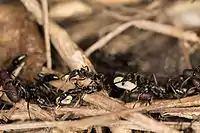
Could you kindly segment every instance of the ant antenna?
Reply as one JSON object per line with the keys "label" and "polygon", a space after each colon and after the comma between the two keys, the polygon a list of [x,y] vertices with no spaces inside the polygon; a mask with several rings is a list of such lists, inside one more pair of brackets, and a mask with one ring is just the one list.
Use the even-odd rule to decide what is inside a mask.
{"label": "ant antenna", "polygon": [[183,82],[181,85],[181,89],[182,89],[184,84],[190,79],[192,78],[190,77],[189,77],[184,81]]}
{"label": "ant antenna", "polygon": [[158,84],[157,79],[155,75],[156,74],[152,74],[154,81],[156,84],[157,86]]}

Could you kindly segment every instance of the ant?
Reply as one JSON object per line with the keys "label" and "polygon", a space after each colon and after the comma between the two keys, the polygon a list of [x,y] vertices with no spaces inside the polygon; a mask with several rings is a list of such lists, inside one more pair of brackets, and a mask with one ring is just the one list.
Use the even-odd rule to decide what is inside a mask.
{"label": "ant", "polygon": [[56,91],[48,82],[59,79],[60,78],[56,75],[52,74],[46,74],[42,73],[38,74],[38,78],[35,79],[35,82],[31,83],[23,83],[23,81],[18,78],[14,76],[14,78],[11,76],[13,76],[12,72],[19,66],[24,62],[27,56],[26,55],[23,55],[16,57],[12,62],[10,66],[6,69],[0,69],[0,85],[1,85],[3,89],[2,91],[5,92],[5,93],[10,101],[15,103],[19,102],[22,98],[26,100],[28,104],[27,105],[28,109],[29,107],[29,102],[32,101],[40,105],[45,105],[47,106],[51,104],[49,103],[54,103],[54,105],[56,105],[56,101],[57,93]]}
{"label": "ant", "polygon": [[82,67],[81,69],[76,69],[69,73],[69,81],[76,85],[79,88],[90,88],[90,90],[95,92],[95,91],[99,90],[97,88],[97,86],[99,83],[97,82],[98,78],[98,77],[95,73],[91,72],[89,72],[89,70],[88,66],[84,66],[86,67]]}
{"label": "ant", "polygon": [[56,99],[58,95],[57,91],[54,87],[49,84],[49,82],[54,80],[58,80],[60,78],[57,75],[53,74],[39,73],[38,76],[38,78],[35,78],[35,82],[31,83],[25,85],[26,90],[23,96],[24,96],[25,100],[29,102],[32,101],[35,103],[36,103],[41,106],[51,106],[56,105]]}
{"label": "ant", "polygon": [[197,94],[200,90],[200,66],[197,67],[192,69],[187,69],[183,70],[182,74],[169,80],[167,84],[167,88],[173,92],[172,95],[172,97],[180,98],[181,97],[185,97],[191,95]]}
{"label": "ant", "polygon": [[195,93],[197,90],[199,93],[200,89],[200,66],[197,67],[193,69],[185,69],[183,72],[183,76],[185,79],[185,80],[181,86],[181,88],[184,84],[188,83],[191,83],[192,87],[190,87],[187,91],[187,93]]}
{"label": "ant", "polygon": [[182,74],[177,76],[173,78],[169,78],[165,85],[158,85],[157,79],[156,78],[154,74],[150,77],[141,73],[132,73],[126,74],[123,76],[117,76],[113,81],[114,83],[118,88],[125,89],[126,95],[128,95],[128,99],[135,99],[150,102],[152,98],[159,99],[167,98],[170,99],[186,97],[187,96],[196,94],[200,92],[200,66],[197,67],[193,69],[185,69],[182,73]]}
{"label": "ant", "polygon": [[67,105],[71,104],[72,100],[76,99],[78,95],[83,93],[83,89],[81,88],[77,88],[75,89],[71,89],[61,94],[56,100],[57,105]]}
{"label": "ant", "polygon": [[88,66],[86,66],[80,69],[76,69],[69,73],[69,81],[76,85],[76,87],[84,89],[88,89],[88,93],[90,93],[95,92],[100,90],[100,86],[101,86],[100,82],[102,75],[100,74],[96,74],[92,72],[90,72]]}
{"label": "ant", "polygon": [[128,101],[132,100],[130,99],[135,99],[143,101],[147,101],[150,105],[150,101],[154,98],[152,97],[159,98],[163,98],[166,93],[166,89],[163,87],[158,85],[156,78],[154,74],[149,78],[149,77],[141,73],[130,73],[128,74],[127,74],[123,77],[115,77],[114,81],[113,79],[115,85],[118,87],[126,90],[126,94],[124,94],[128,96]]}
{"label": "ant", "polygon": [[[76,87],[75,89],[71,89],[61,94],[57,99],[57,101],[58,105],[64,103],[64,100],[70,98],[71,100],[78,96],[80,94],[90,94],[95,92],[101,90],[102,84],[101,86],[100,81],[102,77],[102,75],[93,73],[94,72],[90,72],[88,66],[85,66],[80,69],[76,69],[69,73],[69,74],[68,78],[69,82],[73,83]],[[68,104],[68,101],[67,102]]]}
{"label": "ant", "polygon": [[0,72],[0,85],[2,86],[3,90],[2,90],[7,96],[9,100],[15,103],[20,101],[21,99],[21,91],[22,89],[20,83],[21,81],[20,80],[15,78],[14,80],[12,77],[12,72],[19,66],[23,63],[27,56],[25,54],[20,56],[19,56],[14,59],[11,64],[7,69],[2,69],[1,67]]}

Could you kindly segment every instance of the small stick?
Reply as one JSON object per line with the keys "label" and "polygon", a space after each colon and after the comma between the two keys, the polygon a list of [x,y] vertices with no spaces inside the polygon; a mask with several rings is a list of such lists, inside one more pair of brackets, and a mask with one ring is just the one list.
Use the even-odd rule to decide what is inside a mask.
{"label": "small stick", "polygon": [[200,131],[200,123],[199,122],[195,122],[191,124],[191,122],[180,122],[182,123],[178,122],[162,122],[169,126],[175,129],[180,129],[178,130],[182,129],[183,130],[185,128],[191,127],[192,128],[197,132],[194,133],[199,133]]}
{"label": "small stick", "polygon": [[141,0],[96,0],[96,2],[99,2],[103,4],[109,5],[122,4],[128,4],[132,3],[133,4],[137,4],[141,2]]}
{"label": "small stick", "polygon": [[[111,116],[113,117],[116,115],[125,119],[129,121],[133,122],[137,125],[138,125],[143,128],[147,129],[149,131],[160,132],[157,130],[160,130],[162,132],[163,129],[167,131],[172,129],[169,129],[160,123],[158,123],[154,120],[151,119],[141,114],[135,112],[137,111],[131,112],[135,109],[129,109],[122,104],[116,101],[115,101],[108,97],[102,96],[104,95],[95,94],[91,94],[89,95],[85,95],[83,99],[86,101],[106,109],[112,112],[112,113],[105,114],[104,116],[111,117]],[[139,120],[135,120],[138,118],[139,118]],[[174,132],[176,131],[171,131]]]}
{"label": "small stick", "polygon": [[[57,24],[51,20],[49,20],[49,32],[52,43],[55,48],[56,49],[63,60],[69,67],[71,70],[75,69],[80,68],[83,66],[87,66],[89,67],[91,71],[95,72],[95,70],[91,62],[90,61],[78,46],[72,40],[67,32],[61,27]],[[30,11],[36,19],[38,23],[38,24],[43,25],[43,16],[42,12],[40,8],[40,4],[35,0],[20,0],[28,11]]]}
{"label": "small stick", "polygon": [[[34,116],[43,120],[47,120],[51,121],[55,120],[55,119],[52,113],[46,110],[44,110],[37,105],[35,104],[29,104],[30,111],[33,115],[34,113]],[[26,106],[27,102],[24,100],[22,100],[18,103],[16,103],[16,107],[21,108],[19,109],[27,110],[27,115],[28,113],[28,111],[26,107],[28,106]]]}
{"label": "small stick", "polygon": [[179,47],[180,47],[184,57],[186,66],[187,66],[187,68],[191,69],[192,67],[190,60],[189,52],[186,46],[186,44],[188,44],[186,41],[182,40],[180,40],[179,43]]}
{"label": "small stick", "polygon": [[134,26],[141,29],[152,31],[166,35],[174,37],[185,40],[193,42],[197,42],[200,43],[200,38],[193,32],[185,31],[176,27],[170,26],[172,25],[168,25],[157,23],[152,21],[144,20],[134,20],[125,23],[121,25],[113,31],[108,34],[95,43],[85,51],[85,54],[88,56],[90,56],[90,54],[99,49],[104,47],[108,42],[121,33],[127,29],[132,26]]}
{"label": "small stick", "polygon": [[[81,120],[69,121],[60,121],[46,122],[48,121],[42,122],[38,122],[24,123],[8,124],[2,125],[0,126],[0,130],[19,129],[39,128],[52,127],[62,128],[65,127],[66,129],[69,128],[79,130],[81,129],[82,130],[86,129],[92,126],[109,126],[109,125],[119,121],[121,115],[124,117],[129,117],[129,114],[133,120],[134,121],[131,121],[132,124],[141,126],[142,128],[146,127],[145,129],[148,127],[148,130],[146,131],[162,132],[171,133],[178,133],[177,131],[170,128],[169,128],[163,124],[157,122],[142,115],[143,114],[136,113],[132,114],[120,113],[121,114],[115,113],[109,113],[109,114],[98,116],[86,118]],[[148,126],[147,125],[145,124],[148,124]]]}
{"label": "small stick", "polygon": [[65,113],[71,112],[76,115],[87,116],[92,116],[105,114],[110,112],[103,109],[96,109],[82,108],[76,108],[64,107],[62,108],[56,109],[55,112],[57,115],[63,114],[67,114]]}
{"label": "small stick", "polygon": [[44,31],[45,40],[46,52],[47,64],[47,68],[52,68],[52,64],[51,51],[51,47],[49,33],[49,19],[48,15],[49,17],[48,12],[48,4],[47,0],[40,0],[42,5],[43,15],[43,19],[44,27],[43,25]]}
{"label": "small stick", "polygon": [[161,113],[163,117],[164,116],[177,116],[183,118],[192,119],[196,119],[199,115],[200,117],[200,107],[191,107],[189,108],[168,108],[156,110],[151,111],[148,113]]}

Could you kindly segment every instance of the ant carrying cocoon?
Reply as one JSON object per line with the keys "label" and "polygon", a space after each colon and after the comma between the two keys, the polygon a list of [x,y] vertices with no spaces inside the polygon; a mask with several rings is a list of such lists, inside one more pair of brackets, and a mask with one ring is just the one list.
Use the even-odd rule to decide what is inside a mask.
{"label": "ant carrying cocoon", "polygon": [[[71,99],[71,101],[75,98],[80,95],[86,94],[90,94],[95,92],[101,90],[101,86],[102,87],[100,82],[101,78],[100,75],[98,75],[92,72],[90,72],[88,67],[86,66],[79,69],[76,69],[70,72],[67,77],[69,82],[73,83],[76,87],[75,89],[71,89],[61,94],[57,99],[57,103],[58,105],[62,105],[63,104],[65,100],[68,101],[65,103],[70,103],[68,102],[70,101],[65,99]],[[66,77],[66,75],[63,76]]]}

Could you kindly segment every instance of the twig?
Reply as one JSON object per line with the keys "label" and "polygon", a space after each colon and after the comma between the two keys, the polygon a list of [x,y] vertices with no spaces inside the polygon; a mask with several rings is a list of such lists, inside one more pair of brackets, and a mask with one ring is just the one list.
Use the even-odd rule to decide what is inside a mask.
{"label": "twig", "polygon": [[127,109],[124,105],[117,101],[114,101],[114,100],[110,98],[105,96],[98,93],[94,94],[89,94],[91,95],[86,94],[83,98],[83,100],[97,106],[110,111],[113,112],[120,111],[118,110],[123,110]]}
{"label": "twig", "polygon": [[15,104],[8,112],[2,114],[1,112],[1,119],[6,120],[4,121],[10,120],[11,116],[12,116],[13,112],[15,112],[17,108],[16,108]]}
{"label": "twig", "polygon": [[[51,122],[34,122],[30,123],[12,124],[0,125],[0,130],[19,129],[37,128],[54,127],[62,128],[62,127],[74,129],[83,129],[81,130],[89,128],[91,126],[108,126],[113,123],[118,121],[120,119],[120,115],[123,115],[124,118],[127,114],[121,113],[119,114],[115,113],[111,113],[111,114],[99,116],[92,117],[80,120],[75,121],[71,121]],[[147,130],[157,132],[176,133],[178,132],[167,127],[162,124],[159,124],[153,120],[147,120],[147,117],[144,116],[138,113],[135,113],[130,116],[136,120],[137,121],[132,121],[130,122],[134,125],[140,125],[142,128],[147,127]],[[147,124],[146,119],[148,122],[148,126],[145,124]]]}
{"label": "twig", "polygon": [[168,125],[173,128],[181,130],[179,129],[189,128],[187,127],[191,127],[197,132],[195,133],[199,133],[200,131],[200,123],[199,122],[195,122],[191,124],[191,122],[180,122],[182,123],[176,122],[163,122],[167,125]]}
{"label": "twig", "polygon": [[49,34],[49,19],[48,15],[49,17],[48,12],[48,4],[47,0],[40,0],[42,5],[43,14],[44,32],[45,40],[46,52],[47,64],[47,68],[52,68],[52,64],[51,51],[50,39]]}
{"label": "twig", "polygon": [[127,3],[137,4],[141,2],[141,0],[95,0],[98,2],[109,5],[114,4],[129,4]]}
{"label": "twig", "polygon": [[55,113],[58,115],[63,114],[67,114],[65,113],[71,112],[76,115],[87,116],[93,116],[105,114],[110,112],[103,109],[94,109],[80,108],[76,108],[62,107],[64,108],[60,108],[56,110],[55,109]]}
{"label": "twig", "polygon": [[179,107],[184,107],[199,106],[200,104],[200,96],[198,95],[194,96],[193,96],[180,99],[172,100],[160,100],[153,103],[152,104],[152,105],[141,107],[136,108],[129,111],[131,112],[134,113],[132,112],[145,111],[143,112],[157,110],[168,108]]}
{"label": "twig", "polygon": [[74,1],[67,1],[61,2],[57,4],[53,5],[53,8],[52,6],[49,12],[49,17],[53,19],[54,20],[65,20],[71,18],[78,17],[76,18],[84,17],[91,14],[92,12],[92,8],[84,2],[80,1],[76,1],[78,0]]}
{"label": "twig", "polygon": [[[67,32],[58,25],[52,21],[50,19],[49,21],[49,32],[51,40],[53,44],[53,45],[63,60],[69,67],[71,69],[81,68],[83,66],[87,66],[89,67],[91,71],[95,71],[93,66],[90,61],[78,47],[71,39]],[[35,0],[21,0],[22,4],[23,3],[27,10],[31,12],[37,20],[38,24],[43,25],[42,16],[42,14],[39,3]]]}
{"label": "twig", "polygon": [[181,50],[184,57],[185,63],[188,69],[189,67],[189,69],[192,68],[192,65],[191,65],[189,53],[187,47],[185,45],[188,43],[186,41],[182,40],[179,41],[179,46]]}
{"label": "twig", "polygon": [[[126,109],[126,107],[125,107],[120,103],[109,98],[103,95],[101,95],[97,93],[97,94],[86,95],[83,97],[83,101],[84,99],[85,101],[97,106],[98,107],[100,107],[110,111],[113,112]],[[128,130],[118,128],[122,132],[126,133],[127,132],[131,132],[131,130],[126,129]],[[114,133],[119,133],[116,131],[119,131],[119,130],[114,130],[114,132],[112,131]],[[109,129],[111,130],[114,128]]]}
{"label": "twig", "polygon": [[[55,120],[55,119],[52,113],[47,111],[48,110],[45,110],[41,109],[38,105],[34,104],[29,104],[30,113],[33,114],[34,114],[34,116],[43,120],[48,120],[52,121]],[[27,110],[27,115],[28,113],[27,106],[27,102],[23,100],[22,100],[18,103],[16,103],[16,107],[17,107],[23,110]]]}
{"label": "twig", "polygon": [[9,124],[1,126],[0,125],[0,130],[17,129],[22,129],[33,128],[37,128],[54,127],[60,127],[64,126],[66,128],[72,128],[83,129],[81,130],[86,129],[91,126],[94,125],[94,126],[96,125],[105,126],[111,123],[118,121],[118,117],[116,116],[112,117],[108,117],[96,116],[98,117],[93,117],[80,120],[74,121],[64,121],[44,122],[34,122],[30,123],[14,124]]}
{"label": "twig", "polygon": [[128,129],[126,129],[119,127],[113,127],[109,129],[112,131],[110,132],[115,133],[132,133],[132,131]]}
{"label": "twig", "polygon": [[189,119],[196,119],[199,115],[200,117],[200,107],[192,107],[188,108],[169,108],[157,110],[150,111],[150,113],[161,113],[163,117],[164,116],[176,116]]}
{"label": "twig", "polygon": [[195,42],[196,42],[200,43],[200,39],[194,32],[184,31],[180,29],[169,25],[161,24],[154,22],[146,20],[132,20],[134,21],[130,21],[121,25],[113,31],[108,34],[95,43],[85,51],[85,54],[88,56],[92,53],[98,49],[102,48],[112,39],[127,29],[132,26],[134,26],[141,29],[152,31],[166,35],[174,37],[188,41]]}
{"label": "twig", "polygon": [[[163,125],[161,125],[155,121],[146,117],[146,116],[136,113],[131,110],[128,109],[120,103],[116,102],[109,98],[102,95],[96,94],[92,94],[88,95],[85,95],[83,99],[86,101],[101,107],[109,110],[114,113],[106,114],[105,115],[105,116],[108,115],[107,117],[109,117],[113,115],[116,115],[135,123],[143,128],[148,129],[146,130],[151,131],[160,132],[156,130],[161,130],[165,128],[165,126]],[[137,120],[137,117],[140,117],[140,120]],[[118,111],[120,112],[115,112]],[[164,129],[167,130],[169,129]],[[122,111],[123,110],[125,111]]]}
{"label": "twig", "polygon": [[[11,118],[8,118],[10,120],[22,120],[23,121],[27,119],[30,119],[28,113],[27,114],[27,109],[25,110],[17,109],[19,110],[15,110],[10,117]],[[0,110],[0,114],[3,115],[2,117],[4,117],[5,116],[6,118],[8,117],[4,115],[6,115],[7,112],[8,114],[10,110]],[[32,117],[32,119],[35,119],[35,117]]]}

